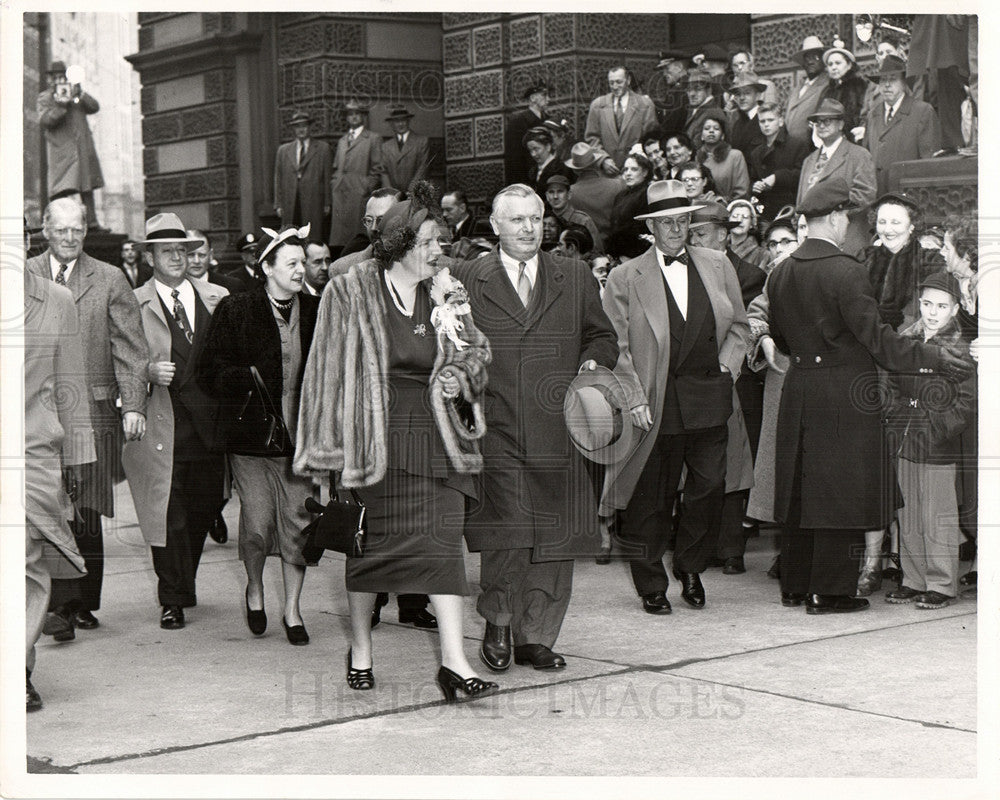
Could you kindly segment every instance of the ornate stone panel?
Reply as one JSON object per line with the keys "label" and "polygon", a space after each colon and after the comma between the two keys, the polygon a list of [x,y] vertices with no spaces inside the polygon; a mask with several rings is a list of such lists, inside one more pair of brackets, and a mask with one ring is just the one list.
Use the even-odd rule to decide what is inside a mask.
{"label": "ornate stone panel", "polygon": [[147,146],[177,139],[181,134],[181,123],[179,111],[171,113],[144,118],[142,122],[143,142]]}
{"label": "ornate stone panel", "polygon": [[235,200],[211,202],[209,206],[210,229],[213,231],[235,231],[239,230],[239,222],[240,218],[238,201]]}
{"label": "ornate stone panel", "polygon": [[364,56],[364,26],[361,22],[335,21],[320,17],[295,24],[279,27],[278,36],[278,63],[330,55]]}
{"label": "ornate stone panel", "polygon": [[500,63],[502,59],[502,36],[500,23],[481,28],[473,30],[473,60],[476,68],[480,68],[494,66]]}
{"label": "ornate stone panel", "polygon": [[571,50],[575,45],[575,35],[574,14],[547,14],[542,17],[543,25],[543,50],[546,55]]}
{"label": "ornate stone panel", "polygon": [[819,36],[824,43],[829,44],[835,35],[839,35],[840,23],[837,14],[823,14],[785,18],[773,21],[754,23],[752,27],[751,45],[754,53],[754,61],[758,69],[787,66],[792,55],[798,52],[806,36],[813,35]]}
{"label": "ornate stone panel", "polygon": [[665,14],[636,14],[611,13],[607,14],[577,14],[577,27],[576,46],[582,50],[610,51],[624,55],[639,52],[649,52],[654,54],[664,47],[669,40],[669,17]]}
{"label": "ornate stone panel", "polygon": [[474,122],[470,119],[450,121],[445,122],[445,139],[446,143],[445,156],[448,161],[475,157],[474,131]]}
{"label": "ornate stone panel", "polygon": [[442,13],[442,26],[444,30],[450,30],[456,28],[492,21],[498,19],[501,15],[497,13]]}
{"label": "ornate stone panel", "polygon": [[498,110],[503,105],[502,86],[502,73],[498,70],[469,75],[445,77],[445,92],[444,105],[446,117],[469,113]]}
{"label": "ornate stone panel", "polygon": [[445,73],[449,73],[468,69],[472,67],[472,31],[461,31],[443,34],[443,69]]}
{"label": "ornate stone panel", "polygon": [[235,78],[233,69],[219,69],[210,71],[204,74],[204,86],[205,102],[211,102],[222,100],[235,100]]}
{"label": "ornate stone panel", "polygon": [[541,16],[533,16],[514,20],[508,24],[509,40],[509,57],[511,61],[522,61],[527,59],[536,58],[541,55]]}
{"label": "ornate stone panel", "polygon": [[504,149],[504,128],[502,115],[498,114],[479,117],[475,120],[475,148],[477,157],[503,155]]}
{"label": "ornate stone panel", "polygon": [[479,161],[468,164],[448,165],[446,184],[450,189],[456,188],[468,192],[472,200],[481,200],[493,197],[504,185],[504,172],[502,160],[494,161]]}

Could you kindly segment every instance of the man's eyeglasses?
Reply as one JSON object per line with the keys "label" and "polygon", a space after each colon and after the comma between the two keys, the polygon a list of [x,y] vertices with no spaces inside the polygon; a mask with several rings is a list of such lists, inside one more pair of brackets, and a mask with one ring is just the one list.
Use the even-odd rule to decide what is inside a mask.
{"label": "man's eyeglasses", "polygon": [[689,183],[693,184],[706,179],[702,176],[696,176],[694,177],[684,177],[680,178],[681,182],[687,184]]}
{"label": "man's eyeglasses", "polygon": [[369,215],[365,215],[362,219],[364,226],[370,228],[374,228],[382,221],[383,217],[381,216],[374,217]]}
{"label": "man's eyeglasses", "polygon": [[767,245],[768,249],[775,250],[782,246],[786,246],[791,244],[796,243],[797,240],[789,238],[783,238],[785,239],[767,241]]}

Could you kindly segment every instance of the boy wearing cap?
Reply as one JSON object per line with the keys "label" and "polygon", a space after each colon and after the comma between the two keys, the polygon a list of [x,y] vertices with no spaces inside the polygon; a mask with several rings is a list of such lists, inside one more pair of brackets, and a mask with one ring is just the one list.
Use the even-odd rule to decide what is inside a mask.
{"label": "boy wearing cap", "polygon": [[[933,609],[946,607],[958,594],[960,532],[956,491],[956,464],[961,454],[960,435],[969,425],[976,400],[975,377],[958,382],[923,375],[895,373],[887,376],[888,404],[887,421],[890,452],[897,454],[897,472],[904,505],[899,511],[900,555],[903,577],[900,587],[885,596],[888,603],[901,604],[915,601],[918,608]],[[944,271],[932,274],[920,283],[919,306],[921,318],[900,333],[903,337],[937,344],[962,357],[967,352],[957,320],[961,293],[956,277]]]}

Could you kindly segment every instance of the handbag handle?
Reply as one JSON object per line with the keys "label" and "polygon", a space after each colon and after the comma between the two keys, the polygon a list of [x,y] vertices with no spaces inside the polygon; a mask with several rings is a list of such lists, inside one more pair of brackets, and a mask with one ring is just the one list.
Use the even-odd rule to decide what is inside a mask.
{"label": "handbag handle", "polygon": [[[332,469],[329,474],[331,499],[335,499],[339,501],[339,493],[337,492],[338,472]],[[366,506],[360,498],[355,490],[352,487],[350,490],[352,498],[357,505],[363,508]]]}
{"label": "handbag handle", "polygon": [[267,411],[276,417],[281,417],[281,415],[275,408],[268,391],[256,366],[252,365],[249,368],[253,382],[261,397]]}

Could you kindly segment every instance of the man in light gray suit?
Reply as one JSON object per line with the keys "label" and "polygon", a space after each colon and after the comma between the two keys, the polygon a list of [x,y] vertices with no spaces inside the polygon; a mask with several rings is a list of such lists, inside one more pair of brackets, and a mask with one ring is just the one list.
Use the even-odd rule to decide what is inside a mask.
{"label": "man in light gray suit", "polygon": [[657,123],[654,104],[648,96],[638,94],[630,89],[628,72],[624,66],[616,66],[607,73],[610,92],[595,99],[590,105],[584,135],[585,140],[593,146],[602,148],[613,160],[620,171],[630,148],[647,132],[656,127]]}
{"label": "man in light gray suit", "polygon": [[785,116],[785,127],[789,135],[808,140],[812,138],[808,117],[817,108],[820,96],[829,82],[822,57],[826,47],[817,36],[806,36],[800,52],[791,57],[806,71],[805,80],[790,91]]}
{"label": "man in light gray suit", "polygon": [[78,549],[84,557],[88,574],[81,579],[54,581],[50,607],[55,613],[47,620],[45,632],[63,639],[73,638],[74,627],[93,628],[100,624],[92,612],[99,609],[104,561],[101,516],[114,517],[114,484],[121,469],[122,433],[129,440],[141,438],[145,433],[149,352],[143,330],[138,303],[124,274],[116,267],[89,257],[82,249],[87,229],[84,208],[73,198],[61,198],[51,202],[43,215],[43,233],[50,247],[42,254],[29,260],[26,268],[33,274],[67,287],[73,296],[79,321],[78,335],[83,345],[87,389],[90,395],[97,461],[82,468],[75,506],[78,513],[73,529]]}

